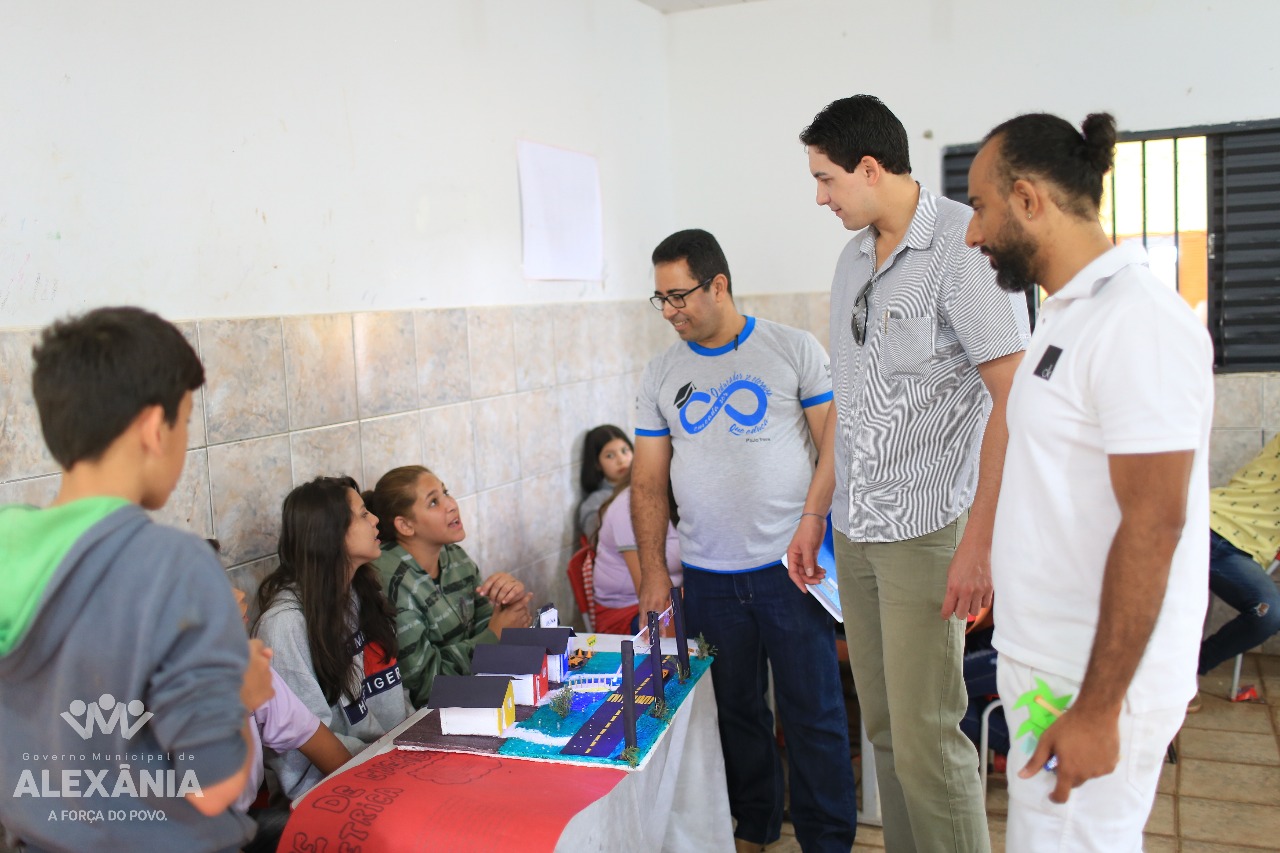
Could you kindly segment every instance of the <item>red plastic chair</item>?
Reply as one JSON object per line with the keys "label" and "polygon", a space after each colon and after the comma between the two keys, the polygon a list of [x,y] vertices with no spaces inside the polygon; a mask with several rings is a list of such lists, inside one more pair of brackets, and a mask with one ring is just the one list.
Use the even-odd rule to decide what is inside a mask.
{"label": "red plastic chair", "polygon": [[596,622],[596,610],[593,585],[594,559],[594,552],[590,545],[584,545],[573,555],[568,564],[567,573],[577,606],[582,614],[588,631],[594,631]]}

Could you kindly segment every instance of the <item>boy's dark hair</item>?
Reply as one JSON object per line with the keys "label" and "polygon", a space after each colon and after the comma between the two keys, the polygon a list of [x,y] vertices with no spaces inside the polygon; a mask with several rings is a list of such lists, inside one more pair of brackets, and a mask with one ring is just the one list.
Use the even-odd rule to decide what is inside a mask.
{"label": "boy's dark hair", "polygon": [[834,101],[817,114],[811,124],[800,133],[800,140],[804,145],[821,151],[827,158],[847,171],[852,172],[865,155],[875,158],[886,171],[895,174],[909,174],[911,170],[907,134],[900,120],[877,97],[861,94]]}
{"label": "boy's dark hair", "polygon": [[[278,546],[279,566],[261,582],[257,597],[259,615],[252,633],[277,596],[287,588],[297,596],[304,619],[313,668],[326,701],[334,704],[340,696],[352,700],[359,697],[362,689],[353,650],[355,632],[363,632],[366,641],[379,643],[384,651],[384,662],[389,662],[398,654],[395,611],[384,596],[375,570],[368,563],[359,567],[347,587],[346,534],[353,517],[347,494],[348,490],[360,491],[352,477],[319,477],[295,488],[283,500],[281,533]],[[359,624],[353,629],[349,623],[352,596],[359,600]]]}
{"label": "boy's dark hair", "polygon": [[1065,211],[1083,219],[1097,218],[1103,191],[1103,177],[1113,167],[1116,139],[1115,118],[1107,113],[1088,114],[1078,132],[1068,121],[1050,114],[1038,113],[1018,116],[1002,123],[987,134],[984,144],[997,140],[999,146],[998,169],[1001,194],[1007,197],[1018,177],[1034,176],[1043,178],[1055,185],[1062,192],[1053,200]]}
{"label": "boy's dark hair", "polygon": [[591,429],[586,435],[584,440],[580,480],[584,495],[588,496],[598,489],[604,481],[604,475],[599,463],[599,456],[605,446],[614,440],[621,439],[634,451],[631,440],[622,429],[612,424],[604,424]]}
{"label": "boy's dark hair", "polygon": [[178,329],[161,317],[137,307],[107,307],[55,322],[44,330],[33,350],[32,388],[47,446],[64,471],[81,461],[96,461],[146,407],[160,404],[167,424],[174,425],[184,393],[197,389],[204,383],[204,371],[197,354]]}
{"label": "boy's dark hair", "polygon": [[727,281],[727,293],[732,297],[732,282],[726,258],[720,245],[713,235],[703,229],[688,229],[674,233],[663,240],[653,251],[651,259],[654,266],[685,260],[693,277],[700,284],[722,273]]}

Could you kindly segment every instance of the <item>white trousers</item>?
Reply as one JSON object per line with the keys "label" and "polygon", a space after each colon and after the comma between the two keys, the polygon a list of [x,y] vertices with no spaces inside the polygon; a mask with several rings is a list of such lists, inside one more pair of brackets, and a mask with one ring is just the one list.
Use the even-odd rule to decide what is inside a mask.
{"label": "white trousers", "polygon": [[1028,780],[1017,776],[1030,757],[1040,737],[1036,725],[1053,720],[1032,709],[1039,707],[1031,701],[1018,702],[1039,689],[1047,700],[1069,696],[1073,703],[1081,685],[1068,679],[1036,670],[1001,654],[997,666],[997,682],[1010,735],[1007,769],[1009,801],[1006,849],[1020,853],[1140,853],[1143,848],[1143,831],[1151,810],[1168,746],[1179,730],[1185,716],[1185,706],[1133,714],[1126,701],[1119,720],[1120,753],[1118,767],[1109,775],[1090,780],[1072,791],[1066,804],[1056,804],[1048,799],[1057,782],[1055,774],[1043,770]]}

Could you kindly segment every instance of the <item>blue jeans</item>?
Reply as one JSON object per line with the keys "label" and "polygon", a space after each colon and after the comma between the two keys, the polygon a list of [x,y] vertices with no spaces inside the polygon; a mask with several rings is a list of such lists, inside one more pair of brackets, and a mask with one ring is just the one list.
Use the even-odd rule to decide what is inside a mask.
{"label": "blue jeans", "polygon": [[765,845],[779,839],[783,812],[783,776],[771,712],[766,705],[767,663],[772,665],[776,705],[785,731],[790,785],[790,814],[802,851],[850,851],[856,828],[855,784],[851,766],[847,715],[836,654],[833,620],[812,597],[800,593],[780,564],[753,571],[729,574],[686,569],[684,582],[685,606],[690,635],[702,634],[717,650],[711,673],[719,714],[719,726],[726,767],[731,813],[737,822],[736,837]]}
{"label": "blue jeans", "polygon": [[1209,584],[1212,592],[1240,613],[1201,644],[1198,672],[1203,675],[1221,663],[1255,647],[1280,630],[1280,592],[1272,579],[1255,560],[1216,533],[1210,532]]}

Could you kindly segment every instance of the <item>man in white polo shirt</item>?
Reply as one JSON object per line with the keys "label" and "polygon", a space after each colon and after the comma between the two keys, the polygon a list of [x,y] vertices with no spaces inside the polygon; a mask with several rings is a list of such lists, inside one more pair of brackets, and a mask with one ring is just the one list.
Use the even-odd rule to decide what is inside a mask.
{"label": "man in white polo shirt", "polygon": [[1008,850],[1139,850],[1167,745],[1177,732],[1196,687],[1197,652],[1207,595],[1208,507],[1207,449],[1212,410],[1212,354],[1209,336],[1188,306],[1149,271],[1144,250],[1133,244],[1113,246],[1098,221],[1103,177],[1114,161],[1115,125],[1111,115],[1090,115],[1079,131],[1056,116],[1037,114],[1012,118],[989,133],[968,174],[973,215],[966,238],[991,258],[1000,286],[1017,291],[1039,284],[1049,294],[1007,404],[1009,438],[992,548],[998,683],[1010,729]]}

